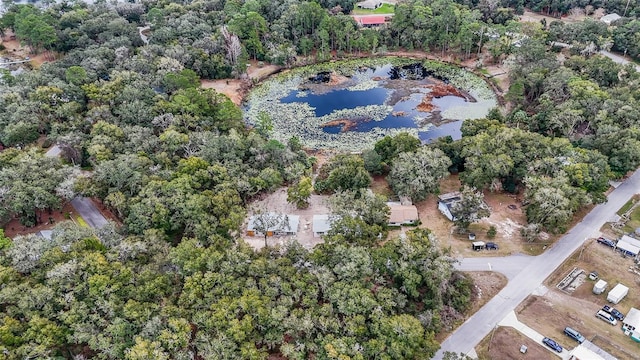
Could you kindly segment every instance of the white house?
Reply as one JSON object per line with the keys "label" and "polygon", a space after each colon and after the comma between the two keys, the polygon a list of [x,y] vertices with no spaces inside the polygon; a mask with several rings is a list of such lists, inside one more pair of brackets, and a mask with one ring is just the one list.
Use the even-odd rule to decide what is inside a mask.
{"label": "white house", "polygon": [[[280,222],[272,226],[267,229],[267,236],[279,235],[293,235],[297,234],[299,226],[300,216],[296,215],[283,215],[272,213],[266,215],[275,218],[281,216],[282,218]],[[256,223],[258,218],[255,215],[250,217],[248,222],[247,229],[247,235],[252,236],[263,235],[260,231],[256,230]]]}
{"label": "white house", "polygon": [[364,0],[366,1],[359,2],[355,5],[361,9],[365,9],[374,10],[382,6],[383,2],[384,1],[378,0]]}
{"label": "white house", "polygon": [[312,225],[313,237],[320,237],[325,234],[331,229],[331,225],[332,221],[331,216],[326,214],[324,215],[313,215]]}
{"label": "white house", "polygon": [[614,22],[621,18],[621,16],[616,13],[610,13],[612,14],[608,14],[600,18],[600,21],[604,22],[605,24],[610,25]]}
{"label": "white house", "polygon": [[390,214],[388,224],[390,226],[413,225],[417,224],[419,220],[418,212],[416,206],[412,205],[404,205],[400,203],[394,202],[387,202],[387,205],[390,209]]}
{"label": "white house", "polygon": [[438,196],[438,208],[441,213],[451,221],[455,221],[457,219],[453,213],[453,207],[456,203],[461,201],[462,197],[460,192],[451,192]]}

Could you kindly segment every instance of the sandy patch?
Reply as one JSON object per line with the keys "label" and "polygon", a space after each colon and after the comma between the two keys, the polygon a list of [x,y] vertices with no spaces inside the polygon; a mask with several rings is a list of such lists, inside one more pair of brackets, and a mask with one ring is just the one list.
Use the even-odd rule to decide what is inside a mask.
{"label": "sandy patch", "polygon": [[[298,231],[295,236],[273,236],[268,238],[267,242],[269,246],[281,245],[290,240],[295,240],[302,244],[305,248],[310,249],[314,246],[323,242],[321,238],[313,236],[312,225],[313,215],[329,214],[329,210],[326,204],[328,196],[312,194],[309,200],[310,206],[306,209],[298,209],[293,205],[287,202],[287,188],[284,187],[271,194],[266,195],[264,198],[253,203],[249,207],[249,209],[259,209],[266,212],[273,212],[292,215],[299,215],[300,219]],[[243,228],[243,239],[256,249],[264,248],[264,236],[250,236],[246,235],[246,223]]]}
{"label": "sandy patch", "polygon": [[10,30],[6,32],[4,37],[0,38],[0,44],[5,45],[5,50],[0,55],[1,56],[16,61],[23,60],[29,57],[30,61],[24,65],[30,65],[38,69],[43,63],[54,61],[58,55],[54,52],[46,51],[36,54],[32,52],[28,46],[22,46]]}
{"label": "sandy patch", "polygon": [[251,61],[247,71],[248,79],[243,80],[237,79],[201,80],[201,86],[204,88],[212,88],[217,92],[227,95],[236,105],[240,105],[253,84],[261,81],[271,75],[276,73],[282,69],[280,66],[274,65],[269,65],[259,66],[257,61]]}
{"label": "sandy patch", "polygon": [[[497,327],[496,330],[489,334],[476,348],[476,350],[480,359],[526,359],[547,360],[558,359],[555,355],[543,347],[545,346],[532,340],[511,327]],[[519,351],[522,344],[527,346],[527,352],[524,354]]]}

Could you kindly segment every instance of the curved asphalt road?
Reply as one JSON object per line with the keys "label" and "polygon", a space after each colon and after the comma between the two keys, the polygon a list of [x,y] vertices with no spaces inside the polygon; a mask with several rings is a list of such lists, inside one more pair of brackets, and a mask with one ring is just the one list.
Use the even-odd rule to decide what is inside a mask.
{"label": "curved asphalt road", "polygon": [[462,270],[480,270],[474,266],[482,267],[481,270],[488,270],[488,263],[492,264],[494,271],[504,272],[510,281],[499,293],[460,327],[441,344],[441,348],[432,359],[442,359],[444,351],[470,353],[479,342],[506,316],[521,302],[530,294],[559,266],[589,238],[596,236],[603,225],[615,216],[616,211],[621,207],[635,194],[640,192],[640,169],[618,187],[609,194],[607,203],[598,205],[579,223],[542,255],[531,257],[520,255],[504,258],[500,260],[493,258],[464,259],[458,268]]}
{"label": "curved asphalt road", "polygon": [[107,219],[103,216],[93,202],[89,198],[78,196],[71,201],[72,205],[77,212],[85,221],[90,227],[96,229],[100,229],[108,223]]}

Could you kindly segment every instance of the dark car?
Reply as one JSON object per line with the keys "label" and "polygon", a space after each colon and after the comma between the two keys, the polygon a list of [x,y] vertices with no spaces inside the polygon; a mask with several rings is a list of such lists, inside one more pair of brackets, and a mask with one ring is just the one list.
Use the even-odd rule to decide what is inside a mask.
{"label": "dark car", "polygon": [[493,242],[487,242],[485,246],[486,249],[489,250],[498,250],[499,248],[497,244]]}
{"label": "dark car", "polygon": [[619,311],[618,310],[607,305],[604,305],[602,309],[604,311],[610,314],[617,319],[621,321],[624,320],[625,316],[624,314],[623,314]]}
{"label": "dark car", "polygon": [[557,343],[553,340],[549,338],[545,337],[542,341],[543,343],[552,349],[559,353],[563,352],[563,348]]}
{"label": "dark car", "polygon": [[603,237],[599,237],[597,240],[598,243],[611,247],[615,247],[616,246],[616,242],[612,240],[607,239]]}

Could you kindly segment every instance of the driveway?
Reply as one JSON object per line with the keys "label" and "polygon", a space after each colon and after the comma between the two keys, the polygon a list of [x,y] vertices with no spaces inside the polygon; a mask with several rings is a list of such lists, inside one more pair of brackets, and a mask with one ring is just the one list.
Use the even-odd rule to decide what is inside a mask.
{"label": "driveway", "polygon": [[[631,62],[624,57],[607,51],[601,50],[600,53],[601,54],[611,59],[615,62],[619,64],[625,65]],[[636,71],[640,72],[640,65],[635,65]]]}
{"label": "driveway", "polygon": [[[599,235],[599,230],[607,220],[613,218],[617,210],[625,204],[632,196],[640,191],[640,171],[636,171],[632,176],[609,194],[607,203],[598,205],[575,226],[548,250],[543,254],[532,258],[527,262],[522,262],[522,256],[513,257],[513,264],[507,265],[510,261],[500,265],[493,259],[495,266],[503,266],[509,273],[508,277],[510,281],[498,294],[470,318],[441,344],[441,349],[435,354],[434,359],[442,359],[444,351],[471,353],[479,342],[522,301],[542,284],[544,280],[574,252],[582,246],[586,239]],[[517,264],[521,264],[521,270],[514,274],[513,269]],[[480,262],[487,262],[487,258],[483,258]],[[460,266],[465,263],[465,259]]]}
{"label": "driveway", "polygon": [[84,197],[75,197],[71,202],[72,205],[77,212],[85,221],[89,226],[95,229],[101,228],[108,223],[107,219],[102,215],[91,199]]}

